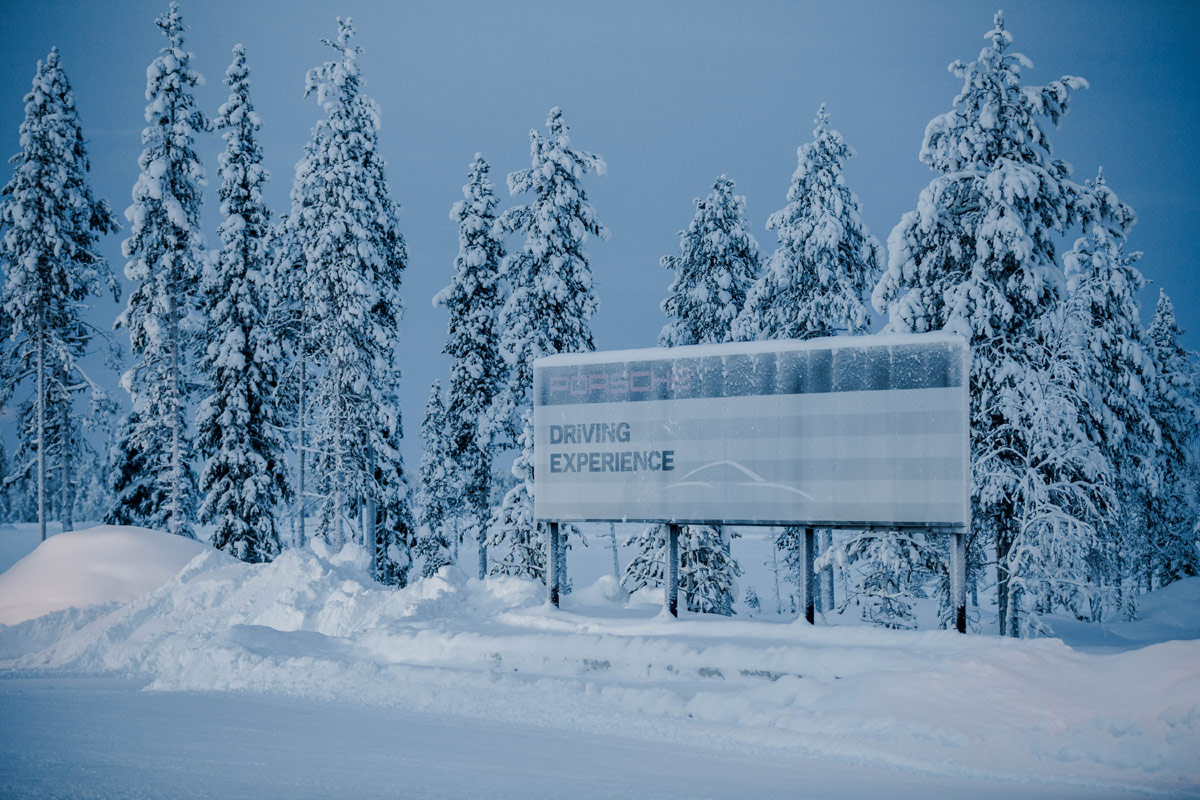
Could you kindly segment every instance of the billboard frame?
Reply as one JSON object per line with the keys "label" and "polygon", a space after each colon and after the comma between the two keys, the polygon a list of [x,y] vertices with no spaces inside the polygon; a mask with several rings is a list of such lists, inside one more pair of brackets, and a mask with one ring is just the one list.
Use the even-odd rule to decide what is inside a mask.
{"label": "billboard frame", "polygon": [[[664,586],[664,606],[673,617],[678,617],[678,599],[679,537],[683,525],[758,527],[786,526],[804,528],[804,534],[800,539],[800,588],[804,601],[804,617],[809,624],[815,624],[815,532],[819,529],[898,531],[906,530],[953,536],[949,569],[956,631],[966,633],[965,579],[966,575],[966,538],[971,526],[970,479],[964,482],[964,523],[924,522],[852,522],[808,519],[752,520],[726,519],[720,520],[614,516],[590,518],[550,519],[535,516],[535,523],[546,524],[546,578],[548,603],[557,608],[560,604],[562,577],[566,554],[561,529],[562,524],[613,522],[667,525],[667,579]],[[927,340],[962,343],[965,353],[961,377],[965,409],[969,410],[970,346],[963,338],[938,332],[890,337],[867,336],[861,337],[834,337],[842,347],[852,347],[845,340],[860,339],[863,345],[888,346],[893,342],[908,343]],[[589,352],[589,361],[602,364],[601,358],[622,353],[628,355],[639,351]],[[965,464],[970,471],[970,424],[968,419],[964,447]],[[769,343],[741,343],[752,351],[767,346],[779,347],[783,340],[775,340]],[[813,349],[831,339],[794,341]],[[732,354],[747,350],[731,350]]]}

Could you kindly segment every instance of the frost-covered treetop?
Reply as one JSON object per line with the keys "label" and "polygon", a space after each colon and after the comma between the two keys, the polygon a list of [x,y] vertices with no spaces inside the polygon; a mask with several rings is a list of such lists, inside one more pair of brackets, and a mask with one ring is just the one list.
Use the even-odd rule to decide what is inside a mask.
{"label": "frost-covered treetop", "polygon": [[1102,167],[1100,167],[1095,180],[1086,182],[1085,187],[1087,191],[1081,192],[1075,203],[1085,230],[1090,231],[1101,226],[1112,235],[1119,238],[1127,235],[1137,222],[1137,215],[1130,206],[1120,201],[1115,192],[1107,185]]}
{"label": "frost-covered treetop", "polygon": [[[131,225],[131,235],[123,244],[123,254],[131,260],[125,265],[126,278],[142,285],[131,296],[127,308],[116,324],[129,327],[133,349],[138,352],[146,343],[146,336],[157,336],[155,324],[145,324],[144,315],[156,313],[152,295],[185,291],[198,276],[203,237],[199,229],[201,189],[205,184],[204,171],[193,148],[195,133],[210,130],[209,121],[196,106],[190,89],[203,83],[202,77],[190,67],[192,55],[183,49],[182,34],[185,30],[177,3],[172,3],[167,13],[156,19],[156,24],[169,41],[147,69],[145,127],[141,138],[146,146],[139,158],[140,172],[132,191],[133,204],[124,212]],[[185,258],[164,259],[164,253],[190,251]]]}
{"label": "frost-covered treetop", "polygon": [[[362,49],[351,43],[355,33],[351,18],[339,18],[337,39],[322,41],[336,52],[335,58],[306,73],[306,95],[315,95],[327,116],[316,123],[311,143],[297,167],[293,193],[293,211],[289,226],[306,228],[304,250],[310,265],[325,262],[339,264],[340,275],[331,279],[348,291],[361,296],[354,301],[372,310],[372,316],[383,328],[392,328],[403,312],[398,287],[407,259],[407,248],[398,228],[397,209],[392,202],[385,175],[385,164],[377,145],[381,120],[377,103],[364,93],[357,58]],[[394,346],[378,328],[373,333],[380,354],[390,354]],[[318,299],[318,304],[346,300],[329,295]],[[315,310],[318,318],[328,311],[322,307]],[[352,277],[361,272],[366,280]]]}
{"label": "frost-covered treetop", "polygon": [[758,282],[749,291],[745,310],[736,323],[734,337],[745,340],[768,338],[807,338],[847,333],[866,334],[871,318],[863,301],[877,282],[883,261],[882,248],[861,217],[858,198],[844,181],[845,162],[855,154],[837,130],[831,128],[826,106],[822,103],[814,120],[813,140],[797,148],[797,165],[787,195],[788,204],[768,218],[767,229],[777,231],[779,242]]}
{"label": "frost-covered treetop", "polygon": [[[1081,281],[1097,269],[1101,270],[1104,278],[1088,289],[1093,293],[1100,292],[1116,298],[1125,295],[1129,316],[1128,323],[1136,327],[1138,320],[1138,307],[1133,295],[1143,287],[1145,282],[1139,270],[1132,265],[1142,256],[1140,252],[1118,252],[1118,247],[1137,221],[1136,213],[1130,206],[1122,202],[1106,182],[1101,168],[1094,180],[1085,182],[1086,195],[1088,199],[1087,224],[1092,241],[1084,237],[1076,241],[1075,248],[1064,255],[1064,270],[1067,280],[1068,291],[1073,294],[1080,290]],[[1124,284],[1125,280],[1133,283],[1132,290]]]}
{"label": "frost-covered treetop", "polygon": [[1004,157],[1020,162],[1041,164],[1053,170],[1056,177],[1067,177],[1071,168],[1064,162],[1047,160],[1053,150],[1039,120],[1044,116],[1057,126],[1067,107],[1071,91],[1089,86],[1083,78],[1065,76],[1042,87],[1024,87],[1020,85],[1021,69],[1034,66],[1023,54],[1009,51],[1014,37],[1004,27],[1003,11],[994,16],[994,28],[984,35],[990,41],[974,62],[955,61],[949,67],[950,71],[965,82],[950,111],[933,119],[927,127],[920,157],[924,163],[941,172],[988,167]]}
{"label": "frost-covered treetop", "polygon": [[[226,72],[225,82],[231,89],[230,97],[220,107],[214,124],[221,131],[226,147],[218,157],[222,181],[221,213],[225,220],[221,226],[223,238],[227,227],[231,228],[230,234],[236,233],[236,228],[243,225],[253,225],[258,229],[252,239],[262,252],[254,255],[265,258],[266,232],[269,211],[262,202],[261,187],[269,178],[269,174],[262,165],[262,152],[255,136],[262,123],[254,110],[250,97],[250,81],[244,46],[238,43],[233,49],[233,60]],[[259,218],[252,220],[243,219],[248,210],[254,212]]]}
{"label": "frost-covered treetop", "polygon": [[607,240],[609,232],[598,219],[579,182],[586,173],[606,174],[607,166],[603,159],[595,154],[571,148],[567,127],[561,109],[556,106],[550,110],[545,125],[548,133],[544,136],[531,128],[530,135],[532,167],[509,173],[507,183],[511,194],[532,193],[536,199],[527,205],[511,209],[503,217],[506,229],[528,231],[524,251],[537,258],[543,258],[550,252],[554,242],[561,242],[563,247],[570,249],[581,247],[591,233]]}
{"label": "frost-covered treetop", "polygon": [[545,124],[547,135],[530,130],[532,167],[509,173],[508,184],[511,194],[531,193],[533,198],[526,204],[509,209],[498,219],[501,230],[526,233],[521,252],[508,259],[504,270],[513,291],[505,312],[513,326],[505,325],[506,351],[516,356],[516,361],[531,365],[534,358],[559,352],[589,350],[593,348],[589,321],[597,307],[584,245],[591,234],[607,240],[609,230],[600,222],[580,182],[585,173],[606,174],[606,164],[600,156],[570,147],[568,129],[559,106],[551,109]]}
{"label": "frost-covered treetop", "polygon": [[1043,87],[1022,87],[1020,72],[1032,62],[1010,50],[1012,39],[998,13],[987,44],[976,61],[951,63],[950,70],[964,81],[951,110],[928,123],[919,158],[939,174],[922,192],[916,209],[905,214],[888,239],[888,267],[873,293],[875,309],[888,311],[890,330],[925,331],[945,327],[979,342],[1008,337],[1026,328],[1038,308],[1056,299],[1062,289],[1062,273],[1055,256],[1055,242],[1091,203],[1088,189],[1069,180],[1071,165],[1051,157],[1051,148],[1041,121],[1048,118],[1056,126],[1066,112],[1071,91],[1088,85],[1082,79],[1066,76]]}
{"label": "frost-covered treetop", "polygon": [[1177,324],[1173,303],[1164,290],[1160,289],[1155,313],[1147,332],[1147,338],[1155,358],[1159,379],[1159,394],[1163,402],[1171,407],[1184,421],[1179,427],[1190,431],[1196,424],[1200,424],[1200,407],[1195,400],[1196,390],[1190,372],[1188,354],[1178,342],[1185,332]]}
{"label": "frost-covered treetop", "polygon": [[[502,243],[494,230],[498,200],[489,176],[490,164],[477,152],[469,167],[468,182],[461,188],[464,199],[453,204],[449,217],[459,225],[459,251],[454,263],[455,273],[452,281],[433,297],[433,306],[445,306],[450,312],[449,335],[445,353],[474,363],[495,354],[496,340],[495,315],[499,301],[499,271],[504,252]],[[463,378],[478,380],[487,369],[494,370],[497,365],[484,366],[476,363]]]}
{"label": "frost-covered treetop", "polygon": [[53,47],[44,61],[39,61],[30,92],[25,95],[25,117],[19,129],[21,151],[9,160],[16,165],[12,176],[0,194],[0,225],[5,229],[0,258],[4,263],[7,334],[17,335],[26,330],[33,304],[29,293],[48,291],[47,300],[78,302],[107,288],[117,298],[120,290],[104,258],[95,251],[96,236],[119,228],[106,202],[96,199],[86,181],[90,165],[70,83],[62,67],[58,49]]}
{"label": "frost-covered treetop", "polygon": [[[339,18],[337,39],[322,39],[322,43],[336,50],[339,57],[310,70],[306,74],[306,96],[315,92],[317,100],[327,115],[327,119],[318,122],[318,126],[328,126],[334,133],[346,135],[362,134],[362,146],[374,151],[376,142],[375,135],[382,124],[378,105],[361,90],[362,81],[357,61],[361,48],[350,43],[356,33],[351,18]],[[350,123],[359,119],[363,114],[371,124],[364,130],[359,130],[360,125]]]}
{"label": "frost-covered treetop", "polygon": [[[152,125],[143,135],[143,143],[149,143],[145,135],[157,126],[191,125],[173,132],[188,137],[193,130],[205,130],[208,126],[199,110],[193,110],[194,101],[187,88],[205,84],[203,77],[189,66],[194,55],[184,49],[182,35],[188,29],[183,23],[178,2],[172,2],[167,13],[157,17],[155,24],[169,40],[147,69],[147,79],[145,120]],[[190,138],[185,142],[179,142],[180,147],[190,143]]]}
{"label": "frost-covered treetop", "polygon": [[468,182],[461,187],[464,199],[453,204],[450,214],[451,221],[460,223],[472,217],[494,217],[498,199],[495,194],[495,188],[490,178],[490,165],[481,153],[477,152],[469,166]]}
{"label": "frost-covered treetop", "polygon": [[730,341],[734,320],[741,311],[749,288],[757,277],[761,260],[757,242],[747,228],[744,197],[734,194],[734,182],[722,174],[716,180],[708,197],[694,200],[696,212],[688,228],[680,233],[680,254],[663,256],[660,264],[675,273],[667,296],[660,305],[669,320],[658,335],[660,346],[692,345]]}
{"label": "frost-covered treetop", "polygon": [[[225,82],[231,89],[230,97],[220,107],[214,124],[225,132],[222,137],[234,152],[247,152],[247,148],[252,148],[254,153],[259,154],[262,148],[252,138],[245,135],[249,131],[258,131],[261,127],[261,120],[255,112],[249,96],[250,83],[249,72],[246,62],[245,48],[243,44],[236,44],[233,49],[234,60],[226,70]],[[223,153],[220,158],[223,168],[228,154]]]}

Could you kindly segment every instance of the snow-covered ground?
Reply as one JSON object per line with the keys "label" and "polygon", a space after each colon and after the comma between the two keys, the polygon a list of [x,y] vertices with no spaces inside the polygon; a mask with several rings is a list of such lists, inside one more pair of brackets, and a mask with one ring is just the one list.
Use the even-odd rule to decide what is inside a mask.
{"label": "snow-covered ground", "polygon": [[[893,632],[858,626],[810,626],[771,619],[666,618],[655,603],[626,602],[602,568],[607,555],[594,539],[572,564],[577,590],[558,612],[544,607],[539,586],[510,578],[479,582],[454,569],[396,592],[367,581],[360,554],[288,551],[273,564],[250,566],[206,549],[137,599],[56,611],[0,629],[0,716],[4,723],[0,795],[159,796],[170,786],[178,796],[393,796],[521,796],[774,797],[804,794],[827,797],[943,795],[1093,797],[1124,795],[1200,796],[1200,581],[1183,581],[1144,600],[1144,621],[1100,628],[1055,622],[1068,640],[1017,641],[939,631]],[[53,539],[0,579],[0,610],[19,606],[16,590],[84,571],[112,574],[92,537],[116,537],[133,547],[112,551],[130,574],[147,575],[134,552],[162,565],[170,537],[146,531],[102,529]],[[26,532],[0,528],[0,539]],[[93,584],[85,602],[102,599]]]}

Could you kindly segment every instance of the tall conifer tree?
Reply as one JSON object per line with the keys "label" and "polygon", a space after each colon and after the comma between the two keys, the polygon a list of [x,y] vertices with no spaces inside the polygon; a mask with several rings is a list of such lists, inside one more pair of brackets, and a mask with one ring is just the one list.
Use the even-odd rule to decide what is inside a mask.
{"label": "tall conifer tree", "polygon": [[191,463],[192,443],[187,420],[197,384],[192,369],[198,323],[196,317],[197,291],[205,256],[199,223],[204,175],[194,148],[196,135],[210,130],[209,122],[196,107],[191,91],[202,79],[191,67],[192,54],[183,49],[184,26],[177,2],[155,21],[168,42],[147,70],[145,148],[139,160],[140,175],[133,189],[133,204],[125,213],[131,224],[131,236],[124,243],[126,277],[136,285],[116,326],[129,329],[132,352],[138,360],[122,379],[137,413],[124,428],[129,437],[119,446],[140,453],[146,467],[117,502],[133,509],[135,495],[157,498],[148,515],[137,522],[192,537],[197,480]]}
{"label": "tall conifer tree", "polygon": [[695,200],[696,212],[688,228],[680,233],[680,255],[665,255],[659,263],[674,274],[668,295],[660,305],[669,320],[659,334],[659,345],[666,347],[730,341],[735,319],[745,304],[748,291],[758,277],[761,261],[758,243],[749,231],[745,217],[745,198],[734,193],[734,182],[723,175],[715,181],[712,192],[705,198]]}
{"label": "tall conifer tree", "polygon": [[315,491],[319,500],[319,531],[335,548],[354,538],[370,550],[377,579],[405,585],[414,535],[399,442],[403,432],[397,408],[398,367],[394,364],[398,322],[403,309],[398,290],[408,256],[384,173],[385,165],[378,148],[379,108],[363,91],[352,21],[339,19],[337,40],[324,40],[335,52],[334,59],[307,73],[306,88],[324,109],[327,118],[318,121],[304,159],[297,167],[289,228],[297,238],[289,253],[303,254],[301,303],[308,309],[302,357],[307,356],[314,368],[310,410]]}
{"label": "tall conifer tree", "polygon": [[452,457],[453,448],[451,420],[443,399],[440,381],[433,381],[421,429],[424,449],[420,465],[417,503],[421,521],[426,531],[417,541],[417,551],[424,559],[422,577],[428,577],[435,574],[443,566],[453,563],[452,544],[447,529],[455,520],[457,509],[456,504],[460,491]]}
{"label": "tall conifer tree", "polygon": [[1200,538],[1197,534],[1197,523],[1200,516],[1195,448],[1195,432],[1200,421],[1200,411],[1187,353],[1178,342],[1183,332],[1178,326],[1172,301],[1161,289],[1155,312],[1146,336],[1149,353],[1155,366],[1155,379],[1150,387],[1148,407],[1161,432],[1161,447],[1155,455],[1160,491],[1142,498],[1146,504],[1144,515],[1149,541],[1144,565],[1146,590],[1155,589],[1181,578],[1200,574]]}
{"label": "tall conifer tree", "polygon": [[463,186],[463,200],[454,204],[449,216],[459,226],[459,250],[454,262],[454,278],[434,297],[434,303],[445,307],[449,314],[447,343],[442,351],[453,358],[446,405],[455,411],[446,424],[451,445],[449,456],[455,467],[458,511],[465,524],[464,534],[477,540],[480,579],[487,574],[487,529],[495,433],[489,422],[489,410],[500,389],[504,386],[508,371],[501,352],[497,318],[504,299],[499,273],[505,254],[500,231],[495,224],[498,201],[489,174],[489,163],[478,153],[470,165],[467,184]]}
{"label": "tall conifer tree", "polygon": [[[847,187],[844,176],[846,161],[855,154],[838,131],[829,126],[830,117],[822,103],[814,121],[813,140],[797,148],[797,165],[787,195],[787,205],[768,218],[767,229],[776,231],[779,242],[760,277],[749,290],[745,307],[734,324],[734,338],[746,341],[787,338],[803,339],[844,334],[859,335],[867,334],[871,318],[864,301],[880,276],[883,260],[882,247],[863,221],[857,196]],[[819,572],[818,607],[830,612],[834,604],[833,568],[831,564]],[[777,540],[777,546],[795,545],[799,540],[796,530],[784,530]],[[825,552],[832,546],[832,532],[827,530],[819,533],[818,551]],[[859,539],[857,552],[874,552]]]}
{"label": "tall conifer tree", "polygon": [[[734,320],[745,304],[747,292],[758,276],[761,260],[758,245],[745,220],[745,198],[733,193],[734,182],[722,174],[707,197],[695,200],[696,212],[688,228],[680,233],[680,254],[664,256],[660,264],[675,273],[667,296],[660,305],[669,320],[659,334],[659,344],[667,347],[731,341]],[[689,611],[732,614],[738,591],[736,578],[743,572],[730,553],[731,532],[713,525],[689,525],[680,532],[680,588]],[[631,590],[658,583],[665,569],[665,525],[652,525],[626,542],[638,550],[627,566],[623,582]]]}
{"label": "tall conifer tree", "polygon": [[1089,400],[1089,426],[1092,438],[1109,463],[1119,502],[1119,512],[1104,532],[1108,545],[1094,555],[1094,583],[1122,587],[1122,599],[1126,612],[1132,615],[1136,580],[1133,574],[1150,559],[1150,545],[1144,513],[1148,499],[1158,493],[1160,480],[1158,455],[1162,444],[1159,429],[1151,413],[1150,395],[1155,379],[1154,364],[1146,346],[1136,294],[1146,283],[1136,265],[1141,253],[1125,253],[1124,239],[1136,220],[1133,210],[1119,201],[1100,173],[1091,185],[1092,203],[1085,213],[1088,235],[1079,238],[1063,258],[1069,294],[1088,322],[1081,335],[1091,354],[1088,382]]}
{"label": "tall conifer tree", "polygon": [[[971,396],[973,462],[980,463],[987,455],[983,447],[1004,447],[992,434],[1006,422],[999,401],[1002,390],[1019,376],[1019,356],[1034,338],[1033,325],[1040,309],[1053,305],[1062,294],[1063,274],[1056,261],[1055,240],[1076,220],[1087,191],[1069,180],[1070,166],[1052,156],[1042,120],[1057,124],[1066,112],[1071,92],[1087,83],[1069,75],[1042,87],[1023,87],[1020,74],[1030,61],[1011,49],[1012,37],[998,12],[986,45],[974,62],[953,62],[951,71],[964,82],[953,109],[928,123],[919,158],[938,174],[922,192],[916,209],[906,213],[888,238],[889,263],[872,296],[877,310],[888,312],[888,331],[918,332],[944,329],[965,336],[972,346]],[[977,472],[973,490],[973,530],[969,545],[973,566],[982,563],[981,546],[987,541],[994,547],[1000,570],[997,590],[1002,628],[1007,631],[1007,565],[1014,534],[1014,513],[1007,501],[980,503],[988,476]]]}
{"label": "tall conifer tree", "polygon": [[275,520],[276,509],[288,493],[280,415],[276,407],[281,349],[268,324],[270,307],[269,258],[270,214],[261,194],[268,177],[256,137],[261,124],[249,98],[250,79],[243,45],[236,45],[225,79],[232,92],[215,121],[227,145],[219,160],[221,214],[224,219],[219,229],[222,246],[217,259],[205,270],[200,308],[206,327],[200,365],[207,392],[197,414],[197,450],[206,460],[199,487],[206,493],[200,512],[201,521],[216,523],[212,544],[248,562],[268,561],[279,552],[280,542]]}
{"label": "tall conifer tree", "polygon": [[1,331],[9,345],[0,374],[4,379],[4,394],[25,377],[34,381],[34,396],[20,414],[17,474],[36,468],[37,515],[43,541],[51,504],[47,483],[56,476],[58,514],[65,530],[70,530],[78,470],[88,448],[72,405],[79,391],[89,388],[95,400],[104,396],[82,370],[80,359],[86,354],[94,329],[82,318],[89,297],[107,290],[119,298],[119,290],[104,258],[98,252],[98,237],[119,230],[107,203],[94,197],[87,181],[90,165],[72,90],[55,48],[44,61],[39,62],[31,90],[25,97],[25,118],[20,127],[21,152],[13,157],[14,173],[0,194],[0,261],[5,275],[0,302]]}
{"label": "tall conifer tree", "polygon": [[506,429],[522,450],[512,469],[519,482],[506,495],[494,519],[487,545],[503,547],[507,551],[501,559],[491,559],[490,571],[541,577],[544,563],[537,555],[541,538],[532,519],[533,485],[533,437],[530,407],[533,362],[540,357],[561,353],[584,352],[595,349],[590,320],[597,307],[585,244],[589,235],[608,237],[579,182],[587,172],[605,173],[605,163],[599,156],[570,147],[569,131],[557,106],[548,113],[545,136],[530,130],[532,166],[509,174],[508,183],[511,195],[530,193],[528,203],[509,209],[496,221],[501,231],[525,235],[522,249],[506,257],[503,270],[511,291],[500,313],[501,348],[511,367],[508,381],[493,405],[489,429]]}

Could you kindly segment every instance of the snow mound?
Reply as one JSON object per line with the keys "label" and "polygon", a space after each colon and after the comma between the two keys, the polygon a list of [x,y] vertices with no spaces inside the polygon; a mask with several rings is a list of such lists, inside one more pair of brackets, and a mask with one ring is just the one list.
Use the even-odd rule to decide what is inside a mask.
{"label": "snow mound", "polygon": [[82,531],[62,533],[49,538],[0,576],[0,625],[12,625],[56,611],[114,602],[129,602],[159,588],[180,572],[185,565],[201,553],[212,552],[210,547],[194,540],[135,527],[100,526]]}

